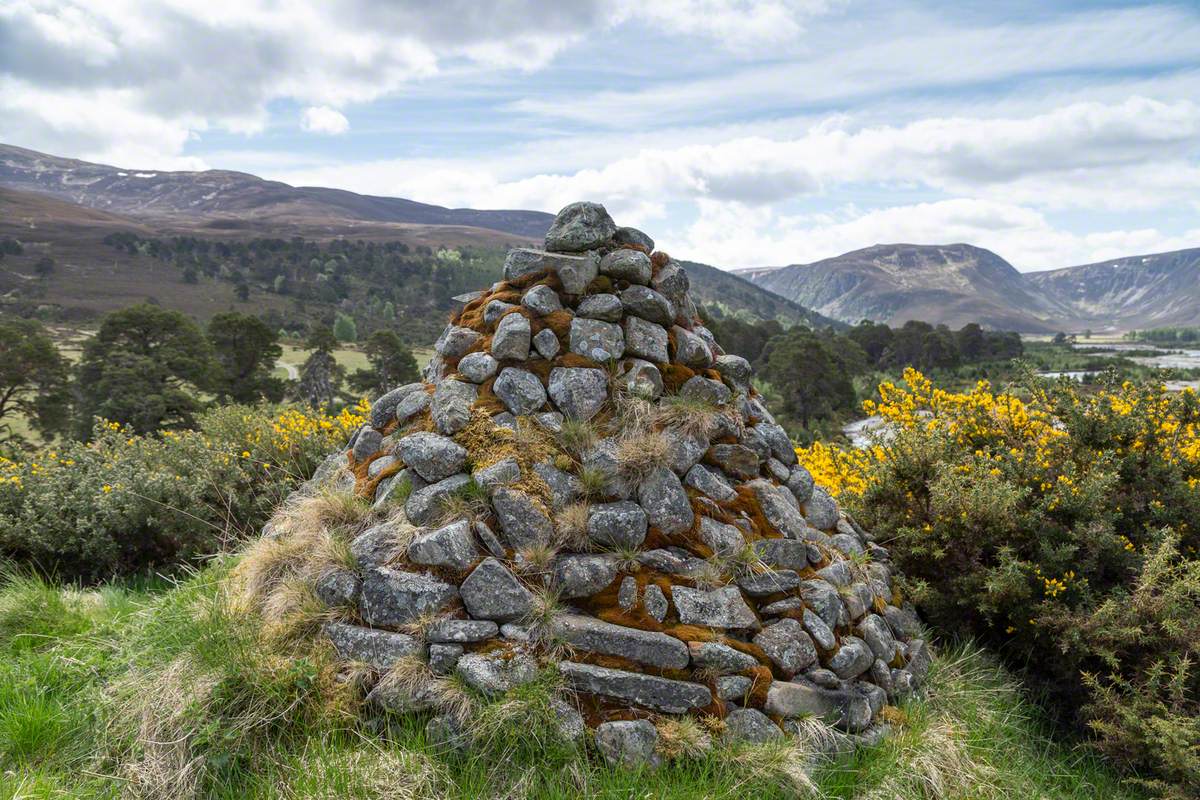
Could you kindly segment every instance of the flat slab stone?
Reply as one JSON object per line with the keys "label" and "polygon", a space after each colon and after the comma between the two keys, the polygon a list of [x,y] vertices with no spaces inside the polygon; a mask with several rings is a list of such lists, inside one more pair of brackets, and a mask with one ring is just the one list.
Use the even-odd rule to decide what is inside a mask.
{"label": "flat slab stone", "polygon": [[435,622],[425,628],[424,636],[427,641],[435,642],[464,644],[485,641],[499,635],[499,627],[494,621],[484,620],[442,619]]}
{"label": "flat slab stone", "polygon": [[468,612],[473,618],[490,620],[498,622],[511,622],[527,616],[533,607],[533,596],[506,567],[494,558],[487,558],[477,566],[458,588]]}
{"label": "flat slab stone", "polygon": [[691,656],[692,662],[695,667],[714,671],[721,674],[741,672],[759,666],[759,661],[752,656],[720,642],[689,642],[687,646]]}
{"label": "flat slab stone", "polygon": [[388,670],[398,660],[408,657],[419,657],[423,651],[422,643],[413,636],[343,623],[331,622],[325,624],[324,629],[339,656],[343,659],[365,663],[381,672]]}
{"label": "flat slab stone", "polygon": [[705,590],[682,586],[673,586],[671,594],[681,622],[685,624],[693,624],[716,628],[753,628],[758,626],[758,619],[746,603],[740,591],[735,587],[728,587],[712,590]]}
{"label": "flat slab stone", "polygon": [[559,556],[555,561],[553,569],[553,585],[561,598],[568,599],[591,596],[603,590],[615,580],[617,572],[617,564],[615,558],[609,555],[601,554],[594,555],[580,554]]}
{"label": "flat slab stone", "polygon": [[455,669],[458,676],[471,688],[488,695],[492,695],[506,692],[518,686],[532,682],[537,676],[537,663],[529,654],[517,653],[506,659],[499,654],[467,653],[458,659]]}
{"label": "flat slab stone", "polygon": [[406,572],[383,567],[375,567],[365,571],[360,598],[360,612],[364,620],[371,626],[394,627],[408,623],[422,616],[440,611],[459,596],[455,587],[426,574]]}
{"label": "flat slab stone", "polygon": [[712,703],[712,695],[708,688],[699,684],[569,661],[559,663],[559,670],[571,687],[576,691],[600,695],[671,714],[682,714],[697,708],[702,708]]}
{"label": "flat slab stone", "polygon": [[427,566],[439,566],[461,571],[471,566],[480,556],[474,541],[470,523],[466,520],[460,520],[443,527],[418,534],[409,545],[408,552],[409,560],[416,564]]}
{"label": "flat slab stone", "polygon": [[559,614],[554,621],[554,633],[559,639],[576,648],[590,652],[623,657],[651,666],[669,669],[684,669],[689,663],[688,647],[681,641],[664,633],[642,630],[609,623],[592,617],[570,614]]}

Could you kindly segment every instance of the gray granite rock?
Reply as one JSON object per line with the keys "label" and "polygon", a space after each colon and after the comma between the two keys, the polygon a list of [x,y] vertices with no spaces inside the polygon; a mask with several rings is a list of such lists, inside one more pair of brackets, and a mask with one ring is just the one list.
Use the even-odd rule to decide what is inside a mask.
{"label": "gray granite rock", "polygon": [[647,252],[652,252],[654,249],[654,240],[646,234],[638,229],[626,226],[618,227],[612,238],[614,243],[625,245],[636,245],[642,248]]}
{"label": "gray granite rock", "polygon": [[799,622],[791,618],[787,618],[767,626],[753,638],[754,643],[764,651],[782,674],[791,677],[817,661],[817,653],[812,641]]}
{"label": "gray granite rock", "polygon": [[[675,361],[690,367],[700,369],[705,369],[713,365],[713,355],[706,341],[698,335],[680,326],[676,325],[670,329],[675,343]],[[727,388],[724,392],[728,398],[729,392]]]}
{"label": "gray granite rock", "polygon": [[786,431],[780,425],[763,421],[753,426],[754,430],[769,444],[771,454],[783,464],[788,467],[796,464],[797,458],[794,447]]}
{"label": "gray granite rock", "polygon": [[395,409],[395,418],[402,427],[430,408],[432,397],[430,393],[423,390],[406,395],[398,404]]}
{"label": "gray granite rock", "polygon": [[731,398],[731,394],[728,388],[722,382],[697,375],[688,379],[679,390],[679,396],[705,403],[714,406],[722,406],[728,404]]}
{"label": "gray granite rock", "polygon": [[400,386],[386,393],[377,399],[371,404],[370,423],[375,429],[383,429],[392,419],[400,402],[410,395],[416,393],[424,393],[424,383],[415,382]]}
{"label": "gray granite rock", "polygon": [[831,628],[835,628],[844,610],[840,597],[835,587],[824,580],[818,579],[805,580],[801,585],[800,592],[806,605],[810,608]]}
{"label": "gray granite rock", "polygon": [[602,547],[619,548],[637,548],[644,540],[647,532],[648,520],[647,512],[637,503],[630,501],[616,501],[618,502],[594,504],[588,509],[587,534],[590,541]]}
{"label": "gray granite rock", "polygon": [[759,477],[760,461],[754,451],[744,445],[727,443],[719,443],[712,446],[708,451],[707,458],[726,473],[742,480],[749,480]]}
{"label": "gray granite rock", "polygon": [[682,669],[688,666],[689,660],[688,647],[681,641],[664,633],[642,630],[604,622],[593,617],[573,614],[559,614],[553,621],[553,631],[556,638],[576,649],[604,655],[617,656],[662,669]]}
{"label": "gray granite rock", "polygon": [[700,518],[699,539],[715,554],[719,556],[728,556],[738,553],[745,545],[745,540],[740,530],[734,526],[704,516]]}
{"label": "gray granite rock", "polygon": [[793,467],[786,484],[799,503],[807,503],[812,496],[815,484],[811,474],[805,467],[798,465]]}
{"label": "gray granite rock", "polygon": [[557,252],[579,252],[595,249],[608,242],[617,231],[616,225],[603,206],[592,202],[576,202],[568,205],[558,212],[545,236],[545,246],[548,251]]}
{"label": "gray granite rock", "polygon": [[508,657],[503,653],[473,653],[463,654],[457,661],[455,672],[467,686],[486,695],[493,695],[506,692],[518,686],[530,683],[537,678],[537,664],[534,658],[527,654],[518,652]]}
{"label": "gray granite rock", "polygon": [[435,390],[430,407],[431,413],[437,432],[446,435],[452,435],[463,429],[470,420],[471,408],[477,397],[478,387],[468,382],[447,379],[439,382]]}
{"label": "gray granite rock", "polygon": [[602,258],[599,266],[600,274],[608,276],[616,280],[623,280],[633,284],[646,284],[650,281],[652,270],[650,259],[645,253],[631,249],[618,249],[609,253]]}
{"label": "gray granite rock", "polygon": [[775,570],[766,572],[745,574],[737,579],[738,586],[747,594],[754,597],[762,597],[794,589],[800,584],[801,578],[797,573],[791,570]]}
{"label": "gray granite rock", "polygon": [[485,324],[491,326],[498,322],[501,317],[518,306],[511,303],[495,299],[490,301],[485,307],[483,317]]}
{"label": "gray granite rock", "polygon": [[593,253],[583,253],[579,255],[546,252],[527,248],[517,248],[510,251],[505,261],[504,274],[506,280],[518,280],[526,276],[541,273],[556,273],[566,294],[577,295],[582,294],[598,273],[599,258]]}
{"label": "gray granite rock", "polygon": [[651,286],[672,301],[678,311],[684,304],[690,284],[686,270],[677,262],[672,260],[658,270],[651,280]]}
{"label": "gray granite rock", "polygon": [[428,648],[428,664],[431,672],[437,675],[447,675],[454,671],[458,661],[465,652],[465,648],[461,644],[443,643],[431,643]]}
{"label": "gray granite rock", "polygon": [[550,490],[553,510],[557,510],[576,501],[582,495],[582,485],[578,477],[558,468],[551,461],[543,461],[534,465],[534,471],[547,485]]}
{"label": "gray granite rock", "polygon": [[557,367],[551,370],[549,380],[549,394],[556,407],[568,418],[587,420],[592,418],[601,408],[607,400],[607,376],[603,370],[591,368],[571,368]]}
{"label": "gray granite rock", "polygon": [[843,680],[850,680],[867,671],[871,666],[875,658],[874,654],[864,641],[854,636],[843,636],[841,642],[841,646],[827,661],[826,666]]}
{"label": "gray granite rock", "polygon": [[735,355],[719,355],[714,362],[714,368],[721,374],[722,378],[726,380],[741,392],[749,391],[750,383],[753,372],[751,365],[745,358]]}
{"label": "gray granite rock", "polygon": [[740,591],[735,587],[727,587],[711,590],[706,590],[683,586],[673,586],[672,591],[672,600],[683,624],[694,624],[717,628],[753,628],[758,626],[758,619],[746,603]]}
{"label": "gray granite rock", "polygon": [[650,525],[668,535],[680,533],[691,528],[694,521],[694,514],[688,497],[677,475],[671,470],[665,467],[659,467],[648,474],[639,484],[637,488],[638,501],[644,509]]}
{"label": "gray granite rock", "polygon": [[610,554],[579,554],[577,555],[562,555],[555,559],[552,575],[552,584],[561,599],[571,599],[591,596],[607,588],[617,576],[617,562]]}
{"label": "gray granite rock", "polygon": [[371,527],[359,534],[350,544],[350,551],[359,569],[375,566],[382,566],[402,554],[398,543],[399,527],[396,523],[384,522]]}
{"label": "gray granite rock", "polygon": [[608,763],[627,769],[656,768],[661,762],[661,757],[656,754],[655,750],[660,736],[653,724],[646,720],[620,720],[601,723],[595,730],[595,741],[597,748]]}
{"label": "gray granite rock", "polygon": [[470,523],[466,520],[460,520],[443,527],[430,531],[425,531],[414,537],[408,548],[408,559],[416,565],[443,567],[460,571],[468,569],[480,556],[475,544]]}
{"label": "gray granite rock", "polygon": [[759,607],[759,612],[763,617],[775,616],[802,609],[803,607],[803,602],[799,597],[786,597],[780,600]]}
{"label": "gray granite rock", "polygon": [[460,360],[457,367],[460,374],[472,383],[479,384],[483,383],[496,374],[499,363],[493,355],[480,351],[464,355]]}
{"label": "gray granite rock", "polygon": [[884,608],[883,616],[896,637],[907,640],[921,637],[921,628],[919,620],[914,612],[908,609],[903,609],[893,605],[889,605]]}
{"label": "gray granite rock", "polygon": [[624,335],[619,325],[595,319],[576,317],[571,321],[569,336],[569,351],[601,363],[620,358],[625,350]]}
{"label": "gray granite rock", "polygon": [[314,591],[318,598],[327,606],[331,608],[352,607],[357,605],[360,589],[360,580],[352,571],[344,569],[334,569],[326,572],[319,577],[314,585]]}
{"label": "gray granite rock", "polygon": [[446,329],[435,343],[434,348],[438,354],[448,359],[459,358],[464,355],[481,340],[481,334],[470,328],[452,325]]}
{"label": "gray granite rock", "polygon": [[416,525],[425,525],[432,524],[442,512],[445,500],[469,484],[470,480],[469,476],[460,473],[419,489],[414,489],[405,503],[405,513],[409,521]]}
{"label": "gray granite rock", "polygon": [[521,472],[519,462],[514,458],[510,457],[496,462],[486,467],[476,469],[472,474],[472,479],[479,485],[489,489],[513,483],[521,478]]}
{"label": "gray granite rock", "polygon": [[431,483],[435,483],[460,472],[466,463],[467,450],[448,437],[428,432],[416,432],[405,436],[396,442],[394,451],[404,462],[406,466],[416,471],[422,478]]}
{"label": "gray granite rock", "polygon": [[835,500],[834,501],[822,487],[815,487],[810,498],[804,504],[804,515],[811,526],[820,530],[827,531],[835,527],[838,520],[838,507]]}
{"label": "gray granite rock", "polygon": [[549,544],[553,536],[553,525],[545,510],[529,495],[517,489],[506,487],[499,487],[492,492],[492,503],[498,522],[509,545],[518,550]]}
{"label": "gray granite rock", "polygon": [[486,522],[482,520],[477,520],[472,523],[472,530],[479,541],[490,554],[498,558],[505,558],[507,554],[505,546],[490,525]]}
{"label": "gray granite rock", "polygon": [[558,338],[550,328],[544,328],[535,335],[532,340],[533,347],[542,358],[549,360],[557,356],[561,348]]}
{"label": "gray granite rock", "polygon": [[635,285],[623,290],[619,295],[625,314],[635,316],[664,327],[669,327],[674,319],[675,309],[671,302],[660,293],[645,286]]}
{"label": "gray granite rock", "polygon": [[708,437],[698,432],[690,433],[680,430],[671,432],[667,456],[668,466],[676,473],[681,476],[686,475],[691,468],[703,457],[709,446]]}
{"label": "gray granite rock", "polygon": [[722,700],[739,702],[743,701],[752,686],[752,678],[736,675],[722,676],[715,679],[714,684],[716,693]]}
{"label": "gray granite rock", "polygon": [[627,612],[632,611],[636,606],[638,602],[638,587],[637,580],[632,576],[626,576],[622,581],[619,587],[617,599],[618,605],[621,609]]}
{"label": "gray granite rock", "polygon": [[818,647],[825,651],[833,650],[837,645],[837,640],[832,630],[823,619],[811,610],[806,608],[803,612],[803,623],[804,627]]}
{"label": "gray granite rock", "polygon": [[329,622],[322,627],[340,658],[364,663],[381,672],[388,670],[398,660],[409,657],[421,657],[423,648],[419,640],[408,635],[338,622]]}
{"label": "gray granite rock", "polygon": [[394,627],[410,622],[425,614],[437,613],[459,596],[455,587],[426,574],[405,572],[384,567],[373,567],[364,572],[359,608],[364,621],[371,626]]}
{"label": "gray granite rock", "polygon": [[537,315],[543,316],[563,309],[562,304],[557,293],[549,286],[542,283],[529,289],[522,298],[521,304]]}
{"label": "gray granite rock", "polygon": [[546,403],[546,392],[540,380],[532,373],[526,370],[507,366],[500,373],[493,385],[493,392],[503,402],[510,412],[517,416],[527,416],[539,410]]}
{"label": "gray granite rock", "polygon": [[729,502],[735,499],[737,495],[733,488],[721,474],[713,468],[700,464],[696,464],[688,470],[684,479],[686,485],[699,491],[710,498],[718,502]]}
{"label": "gray granite rock", "polygon": [[754,542],[754,547],[759,558],[770,567],[778,569],[801,570],[808,566],[807,548],[804,542],[790,539],[763,539]]}
{"label": "gray granite rock", "polygon": [[514,312],[508,314],[502,318],[497,326],[492,338],[490,347],[492,356],[501,361],[508,360],[524,361],[528,358],[531,341],[531,326],[529,321],[523,314]]}
{"label": "gray granite rock", "polygon": [[388,455],[376,458],[369,463],[367,473],[369,478],[375,477],[384,471],[400,463],[399,459],[393,456]]}
{"label": "gray granite rock", "polygon": [[798,508],[794,498],[786,489],[765,479],[754,479],[745,485],[753,490],[766,520],[778,533],[789,539],[803,540],[807,526]]}
{"label": "gray granite rock", "polygon": [[508,622],[521,619],[529,614],[533,606],[533,596],[502,563],[493,558],[487,558],[477,566],[463,582],[459,589],[464,605],[472,618]]}
{"label": "gray granite rock", "polygon": [[724,720],[726,727],[724,736],[731,739],[761,744],[782,738],[784,734],[780,728],[768,717],[760,711],[750,708],[739,708],[729,713]]}
{"label": "gray granite rock", "polygon": [[649,362],[639,358],[628,358],[623,362],[623,367],[618,376],[619,387],[628,394],[646,399],[655,399],[663,393],[664,386],[661,373],[658,368]]}
{"label": "gray granite rock", "polygon": [[709,688],[699,684],[586,664],[565,661],[559,663],[559,670],[569,686],[577,691],[596,694],[670,714],[682,714],[696,708],[702,708],[713,702]]}
{"label": "gray granite rock", "polygon": [[623,308],[618,296],[610,293],[601,293],[584,297],[578,305],[575,312],[577,317],[599,320],[612,323],[619,322],[623,314]]}
{"label": "gray granite rock", "polygon": [[424,638],[431,642],[465,644],[486,641],[499,635],[498,625],[494,621],[486,620],[451,619],[443,619],[433,622],[424,629]]}
{"label": "gray granite rock", "polygon": [[694,667],[719,674],[739,673],[760,666],[757,659],[728,645],[713,641],[707,642],[689,642],[687,646]]}
{"label": "gray granite rock", "polygon": [[644,359],[654,363],[664,363],[668,361],[668,334],[664,327],[635,316],[627,316],[623,321],[625,340],[625,352],[629,355]]}
{"label": "gray granite rock", "polygon": [[664,620],[669,609],[669,603],[665,595],[662,590],[658,585],[651,583],[646,586],[643,593],[643,606],[649,616],[659,622]]}
{"label": "gray granite rock", "polygon": [[380,432],[369,426],[363,426],[355,437],[352,453],[356,462],[360,462],[372,456],[379,451],[383,441],[383,436]]}

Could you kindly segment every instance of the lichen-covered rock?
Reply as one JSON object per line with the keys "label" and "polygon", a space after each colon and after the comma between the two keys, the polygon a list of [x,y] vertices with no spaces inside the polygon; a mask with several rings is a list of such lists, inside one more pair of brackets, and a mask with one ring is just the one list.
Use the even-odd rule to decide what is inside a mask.
{"label": "lichen-covered rock", "polygon": [[649,362],[639,358],[628,358],[623,363],[623,369],[618,375],[618,380],[621,387],[628,394],[650,400],[657,398],[663,393],[664,387],[662,376],[658,368]]}
{"label": "lichen-covered rock", "polygon": [[666,328],[671,325],[675,315],[675,308],[668,299],[660,293],[646,286],[634,285],[621,292],[619,296],[625,314],[634,316]]}
{"label": "lichen-covered rock", "polygon": [[623,322],[625,341],[625,353],[655,363],[663,363],[668,361],[668,335],[666,329],[662,326],[636,316],[626,316]]}
{"label": "lichen-covered rock", "polygon": [[494,558],[487,558],[479,564],[461,584],[459,591],[468,612],[473,618],[503,622],[509,622],[525,618],[533,609],[533,596],[504,565]]}
{"label": "lichen-covered rock", "polygon": [[672,599],[682,623],[726,629],[752,628],[758,625],[757,617],[746,603],[740,591],[735,586],[712,590],[704,590],[680,585],[672,587]]}
{"label": "lichen-covered rock", "polygon": [[417,535],[408,546],[408,557],[413,563],[425,566],[445,567],[451,569],[461,571],[471,566],[479,557],[470,524],[467,520],[460,520],[443,527]]}
{"label": "lichen-covered rock", "polygon": [[650,525],[668,535],[675,534],[690,529],[694,521],[694,514],[687,495],[677,475],[668,468],[661,467],[652,471],[639,484],[637,490],[638,500],[645,512]]}
{"label": "lichen-covered rock", "polygon": [[599,320],[611,323],[619,323],[622,317],[623,311],[619,297],[613,294],[601,293],[587,296],[581,300],[575,311],[577,318],[583,318]]}
{"label": "lichen-covered rock", "polygon": [[580,554],[560,556],[555,561],[553,571],[553,586],[562,599],[571,599],[591,596],[607,588],[617,576],[617,563],[613,556],[605,554]]}
{"label": "lichen-covered rock", "polygon": [[367,625],[385,627],[397,627],[412,621],[423,615],[439,612],[457,598],[459,593],[455,587],[427,574],[406,572],[385,567],[375,567],[365,571],[360,596],[360,613]]}
{"label": "lichen-covered rock", "polygon": [[521,304],[539,316],[544,316],[551,313],[562,310],[562,304],[556,292],[546,284],[540,284],[529,289],[522,298]]}
{"label": "lichen-covered rock", "polygon": [[745,485],[753,490],[761,508],[764,516],[770,525],[783,536],[790,539],[803,539],[807,526],[792,495],[783,487],[764,479],[755,479]]}
{"label": "lichen-covered rock", "polygon": [[545,246],[548,251],[569,252],[579,252],[598,248],[610,240],[616,232],[616,225],[602,205],[589,202],[577,202],[568,205],[559,211],[545,237]]}
{"label": "lichen-covered rock", "polygon": [[620,326],[600,320],[576,317],[572,320],[569,333],[569,348],[571,352],[601,363],[620,358],[625,350],[624,336]]}
{"label": "lichen-covered rock", "polygon": [[466,462],[467,450],[448,437],[426,432],[415,432],[396,441],[395,451],[408,467],[412,468],[425,480],[431,483],[435,483],[460,472]]}
{"label": "lichen-covered rock", "polygon": [[501,371],[493,386],[493,391],[513,415],[526,416],[532,414],[541,408],[546,403],[546,391],[538,378],[527,370],[509,367]]}
{"label": "lichen-covered rock", "polygon": [[[680,326],[676,325],[670,329],[675,342],[675,356],[677,361],[687,366],[702,369],[707,368],[713,364],[713,356],[707,343],[702,337]],[[724,393],[727,399],[730,394],[727,388]]]}
{"label": "lichen-covered rock", "polygon": [[531,327],[528,319],[522,314],[513,312],[508,314],[502,318],[497,326],[491,342],[491,354],[500,361],[511,360],[525,361],[528,357],[531,341]]}
{"label": "lichen-covered rock", "polygon": [[684,483],[718,502],[730,502],[736,498],[737,494],[722,474],[711,468],[701,464],[696,464],[688,470],[684,479]]}
{"label": "lichen-covered rock", "polygon": [[600,274],[608,276],[616,280],[625,280],[632,284],[646,284],[650,281],[652,270],[650,259],[646,254],[636,250],[628,249],[618,249],[606,255],[601,259],[599,267]]}
{"label": "lichen-covered rock", "polygon": [[755,657],[720,642],[689,642],[687,646],[694,666],[706,670],[722,674],[726,674],[742,672],[759,666],[759,662]]}
{"label": "lichen-covered rock", "polygon": [[620,720],[600,724],[596,729],[595,738],[597,748],[609,763],[630,769],[657,767],[662,759],[654,752],[660,736],[653,724],[645,720]]}
{"label": "lichen-covered rock", "polygon": [[478,396],[478,387],[467,382],[452,380],[442,380],[435,390],[430,407],[431,413],[437,432],[447,436],[452,435],[463,429],[470,420],[471,408]]}
{"label": "lichen-covered rock", "polygon": [[550,360],[557,356],[561,348],[559,340],[552,330],[545,328],[540,331],[533,337],[532,342],[533,346],[536,351],[543,359]]}
{"label": "lichen-covered rock", "polygon": [[413,394],[424,394],[424,384],[418,382],[403,385],[384,394],[372,403],[370,417],[370,425],[377,429],[383,429],[395,415],[397,407],[407,397]]}
{"label": "lichen-covered rock", "polygon": [[732,525],[720,522],[708,517],[701,517],[699,532],[700,540],[717,555],[729,556],[739,552],[745,545],[744,537],[739,529]]}
{"label": "lichen-covered rock", "polygon": [[874,655],[866,643],[856,637],[846,636],[842,638],[840,648],[830,658],[827,664],[828,668],[844,680],[855,678],[868,670],[875,659]]}
{"label": "lichen-covered rock", "polygon": [[528,276],[540,273],[552,273],[557,275],[565,293],[572,295],[582,294],[598,273],[599,260],[594,253],[584,253],[580,255],[572,255],[564,253],[548,252],[525,248],[518,248],[509,252],[504,269],[505,280],[519,280]]}
{"label": "lichen-covered rock", "polygon": [[832,529],[836,526],[838,519],[838,508],[836,503],[825,490],[819,487],[815,487],[810,498],[805,503],[805,516],[809,524],[814,528],[825,531]]}
{"label": "lichen-covered rock", "polygon": [[726,473],[742,480],[750,480],[759,477],[759,458],[753,450],[741,444],[719,443],[712,446],[708,451],[707,458]]}
{"label": "lichen-covered rock", "polygon": [[518,550],[526,549],[547,544],[553,535],[553,527],[549,517],[544,510],[533,497],[518,489],[505,487],[494,489],[492,496],[492,504],[501,528],[509,545]]}
{"label": "lichen-covered rock", "polygon": [[662,622],[665,618],[669,610],[669,602],[661,588],[655,584],[650,584],[645,587],[643,594],[643,606],[647,614],[658,622]]}
{"label": "lichen-covered rock", "polygon": [[537,678],[537,663],[532,657],[524,653],[467,653],[458,659],[455,671],[465,684],[476,691],[488,695],[492,695],[508,691],[518,686],[530,683]]}
{"label": "lichen-covered rock", "polygon": [[399,660],[410,657],[420,657],[423,649],[421,642],[414,637],[406,634],[379,630],[372,628],[337,622],[329,622],[324,625],[323,629],[339,656],[346,660],[364,663],[381,673],[388,670]]}
{"label": "lichen-covered rock", "polygon": [[480,341],[482,337],[480,333],[472,329],[458,326],[449,326],[435,343],[434,348],[438,354],[447,359],[458,358],[465,354]]}
{"label": "lichen-covered rock", "polygon": [[565,661],[559,664],[559,669],[569,686],[577,690],[607,697],[667,713],[680,714],[712,704],[712,694],[708,688],[700,684],[664,678],[642,673],[613,669],[594,665]]}
{"label": "lichen-covered rock", "polygon": [[815,662],[817,658],[817,653],[811,639],[799,622],[789,617],[766,627],[754,637],[753,642],[765,652],[781,673],[789,677],[793,676]]}
{"label": "lichen-covered rock", "polygon": [[496,637],[500,631],[496,622],[484,620],[442,619],[436,621],[425,628],[424,637],[428,642],[455,643],[460,644],[482,642]]}
{"label": "lichen-covered rock", "polygon": [[760,711],[750,708],[741,708],[730,712],[725,719],[725,737],[760,744],[782,738],[784,734],[780,728],[768,717]]}
{"label": "lichen-covered rock", "polygon": [[649,236],[643,232],[635,228],[626,226],[620,226],[612,238],[613,242],[619,245],[633,245],[639,247],[644,251],[648,253],[653,251],[655,246],[654,240]]}
{"label": "lichen-covered rock", "polygon": [[575,649],[604,655],[617,656],[661,669],[682,669],[689,664],[688,648],[680,640],[663,633],[642,630],[609,623],[591,617],[573,614],[560,614],[554,619],[553,632],[557,638]]}
{"label": "lichen-covered rock", "polygon": [[360,588],[360,580],[352,571],[344,569],[334,569],[326,572],[318,578],[314,586],[315,593],[320,600],[331,608],[350,607],[357,605]]}
{"label": "lichen-covered rock", "polygon": [[493,355],[480,351],[464,355],[458,364],[458,370],[462,376],[472,383],[479,384],[483,383],[495,375],[499,367],[499,363]]}
{"label": "lichen-covered rock", "polygon": [[513,483],[519,480],[521,476],[520,464],[517,459],[509,457],[496,462],[488,466],[477,469],[472,473],[472,479],[480,486],[491,489]]}
{"label": "lichen-covered rock", "polygon": [[405,503],[405,514],[410,522],[417,525],[431,525],[441,516],[445,501],[451,496],[460,491],[470,483],[470,477],[461,473],[413,491]]}
{"label": "lichen-covered rock", "polygon": [[590,507],[587,522],[587,533],[589,540],[603,547],[632,549],[640,545],[645,538],[647,530],[647,514],[639,504],[629,501],[618,501],[610,503],[595,504]]}
{"label": "lichen-covered rock", "polygon": [[608,398],[607,385],[607,377],[602,370],[591,368],[569,367],[556,367],[551,370],[549,380],[549,394],[555,405],[567,418],[588,420],[597,414]]}

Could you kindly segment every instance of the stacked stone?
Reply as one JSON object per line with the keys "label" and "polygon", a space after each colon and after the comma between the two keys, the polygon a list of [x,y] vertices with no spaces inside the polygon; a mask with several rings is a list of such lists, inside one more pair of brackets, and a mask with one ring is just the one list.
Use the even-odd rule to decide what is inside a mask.
{"label": "stacked stone", "polygon": [[[751,366],[740,356],[725,354],[698,317],[684,268],[664,254],[639,230],[616,226],[602,205],[575,202],[558,213],[541,250],[522,248],[509,252],[502,282],[468,297],[440,338],[421,382],[399,387],[375,401],[369,422],[351,440],[349,459],[360,492],[381,507],[403,502],[404,517],[417,529],[403,553],[388,552],[395,521],[366,530],[351,544],[359,569],[326,575],[317,589],[326,602],[344,607],[354,622],[330,624],[326,629],[340,656],[386,671],[398,658],[418,656],[437,674],[455,673],[478,691],[495,694],[527,681],[550,662],[575,694],[601,749],[616,760],[652,759],[655,715],[704,714],[724,718],[731,734],[758,740],[779,737],[812,715],[853,734],[870,728],[886,704],[911,692],[924,678],[931,658],[913,613],[894,593],[888,556],[798,464],[792,444],[751,385]],[[713,409],[711,434],[669,427],[667,462],[632,481],[617,468],[618,394]],[[575,460],[561,455],[532,463],[522,453],[486,463],[473,448],[481,436],[533,426],[551,439],[573,421],[591,421],[602,436]],[[584,470],[593,486],[586,511],[586,543],[571,551],[555,531],[561,512],[584,497]],[[433,700],[382,682],[368,700],[402,713],[430,708]],[[485,512],[445,520],[446,500],[466,492],[487,497]],[[536,596],[553,593],[566,608],[534,627]],[[399,631],[419,620],[425,628],[419,638]],[[539,551],[545,568],[529,568]]]}

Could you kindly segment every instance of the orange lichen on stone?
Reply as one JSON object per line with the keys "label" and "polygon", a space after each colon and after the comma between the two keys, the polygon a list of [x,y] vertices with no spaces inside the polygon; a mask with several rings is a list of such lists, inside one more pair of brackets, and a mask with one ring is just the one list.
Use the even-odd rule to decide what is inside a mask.
{"label": "orange lichen on stone", "polygon": [[658,270],[667,265],[671,259],[669,255],[662,251],[656,251],[650,255],[650,259],[654,273],[656,274]]}
{"label": "orange lichen on stone", "polygon": [[398,461],[380,470],[375,476],[360,478],[356,478],[354,493],[357,496],[365,498],[373,498],[379,483],[404,469],[404,465]]}
{"label": "orange lichen on stone", "polygon": [[535,320],[534,327],[539,331],[544,328],[550,329],[560,340],[560,344],[564,344],[568,341],[571,323],[574,317],[570,312],[561,310],[552,312]]}
{"label": "orange lichen on stone", "polygon": [[750,520],[754,532],[758,538],[782,538],[782,534],[773,528],[765,516],[754,490],[743,484],[735,487],[736,497],[732,500],[722,503],[722,507],[738,513]]}
{"label": "orange lichen on stone", "polygon": [[582,355],[571,352],[565,352],[555,358],[555,366],[566,367],[575,367],[603,369],[604,365],[594,360]]}
{"label": "orange lichen on stone", "polygon": [[496,378],[492,377],[479,385],[477,398],[472,406],[472,410],[478,410],[486,413],[489,417],[507,410],[507,408],[501,399],[494,393],[493,388]]}
{"label": "orange lichen on stone", "polygon": [[685,382],[696,375],[695,371],[685,366],[678,364],[657,364],[662,377],[664,385],[664,391],[668,394],[676,394]]}

